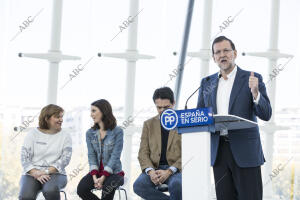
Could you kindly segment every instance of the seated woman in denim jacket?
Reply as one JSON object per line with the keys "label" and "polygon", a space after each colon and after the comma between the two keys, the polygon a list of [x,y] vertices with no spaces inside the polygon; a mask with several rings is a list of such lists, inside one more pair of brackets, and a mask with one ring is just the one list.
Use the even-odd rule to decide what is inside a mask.
{"label": "seated woman in denim jacket", "polygon": [[123,147],[123,130],[118,126],[116,126],[116,120],[112,112],[112,108],[110,104],[107,100],[101,99],[91,104],[91,116],[94,121],[94,126],[87,131],[86,136],[86,140],[88,152],[88,159],[90,171],[86,176],[82,178],[77,187],[77,194],[84,200],[100,200],[96,195],[92,193],[92,189],[102,189],[102,200],[113,200],[115,191],[119,186],[124,184],[124,173],[122,170],[122,166],[120,158]]}

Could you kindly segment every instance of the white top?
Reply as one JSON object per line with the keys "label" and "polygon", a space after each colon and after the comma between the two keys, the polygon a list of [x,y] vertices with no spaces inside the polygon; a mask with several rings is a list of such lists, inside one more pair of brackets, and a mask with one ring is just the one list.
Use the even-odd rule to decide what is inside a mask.
{"label": "white top", "polygon": [[[227,76],[228,79],[226,80],[222,77],[220,77],[217,92],[217,113],[222,115],[226,115],[228,114],[229,106],[230,96],[234,81],[236,76],[237,68],[235,65],[234,68]],[[220,135],[227,135],[229,131],[225,130],[220,130]]]}
{"label": "white top", "polygon": [[[217,105],[217,114],[220,115],[228,115],[230,97],[232,89],[236,75],[237,71],[237,66],[234,66],[234,68],[227,76],[227,80],[226,80],[221,76],[219,79],[219,83],[218,85],[216,101]],[[223,136],[228,134],[228,130],[224,129],[220,131],[220,135]],[[256,100],[253,99],[253,101],[257,104],[259,100],[260,96],[260,93],[258,93],[258,96]]]}
{"label": "white top", "polygon": [[21,152],[21,161],[23,168],[23,174],[25,174],[33,168],[41,170],[45,170],[51,166],[56,168],[59,173],[66,175],[65,168],[69,163],[72,153],[72,143],[71,136],[66,131],[62,130],[55,134],[47,134],[42,132],[37,128],[35,128],[30,131],[27,134],[24,141]]}
{"label": "white top", "polygon": [[227,76],[228,79],[226,80],[222,77],[220,77],[217,92],[217,113],[220,114],[227,115],[228,113],[230,97],[231,92],[236,75],[237,69],[236,65],[234,68]]}

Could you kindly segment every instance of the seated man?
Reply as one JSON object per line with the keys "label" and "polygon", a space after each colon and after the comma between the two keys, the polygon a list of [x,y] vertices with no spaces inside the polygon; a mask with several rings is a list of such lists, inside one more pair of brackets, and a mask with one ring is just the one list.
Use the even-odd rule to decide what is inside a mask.
{"label": "seated man", "polygon": [[[158,115],[144,122],[138,158],[143,173],[138,177],[133,186],[134,192],[145,200],[182,200],[182,185],[181,164],[181,136],[174,130],[168,131],[163,128],[160,122],[160,114],[166,109],[173,108],[175,104],[173,91],[168,87],[164,87],[155,90],[153,97],[154,102],[158,111]],[[170,197],[159,190],[158,191],[158,186],[162,184],[167,184],[169,189]]]}

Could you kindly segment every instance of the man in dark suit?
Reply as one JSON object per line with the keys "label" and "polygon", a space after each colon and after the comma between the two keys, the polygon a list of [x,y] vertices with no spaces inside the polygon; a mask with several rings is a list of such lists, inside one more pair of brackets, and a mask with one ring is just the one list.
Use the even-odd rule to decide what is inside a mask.
{"label": "man in dark suit", "polygon": [[[215,62],[220,68],[219,72],[202,79],[199,94],[197,107],[212,107],[214,114],[229,114],[238,116],[253,121],[257,122],[257,117],[263,120],[268,121],[271,117],[272,111],[269,99],[267,95],[265,85],[260,74],[243,70],[235,64],[237,53],[234,43],[229,39],[221,35],[213,41],[212,48],[213,58]],[[261,173],[261,166],[265,161],[262,149],[259,130],[258,126],[252,128],[237,130],[223,130],[211,134],[211,164],[213,168],[217,199],[220,200],[262,200],[263,193]]]}

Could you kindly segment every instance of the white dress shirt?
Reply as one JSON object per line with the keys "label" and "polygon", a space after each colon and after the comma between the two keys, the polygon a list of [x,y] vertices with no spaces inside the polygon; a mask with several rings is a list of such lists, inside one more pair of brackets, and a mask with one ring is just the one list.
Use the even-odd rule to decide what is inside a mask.
{"label": "white dress shirt", "polygon": [[[234,66],[234,68],[227,76],[227,80],[224,79],[223,76],[220,77],[218,86],[216,99],[217,109],[217,114],[222,115],[228,115],[229,105],[230,97],[234,81],[236,76],[237,70],[237,66]],[[223,136],[228,135],[228,130],[226,129],[224,129],[220,131],[220,135]],[[260,93],[258,93],[256,100],[253,99],[256,104],[258,103],[260,95]]]}

